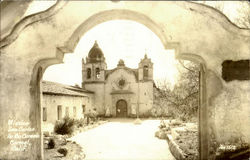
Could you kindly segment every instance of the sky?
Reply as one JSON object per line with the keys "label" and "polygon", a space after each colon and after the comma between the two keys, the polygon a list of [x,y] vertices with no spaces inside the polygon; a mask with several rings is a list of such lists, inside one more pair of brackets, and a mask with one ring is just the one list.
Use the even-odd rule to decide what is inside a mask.
{"label": "sky", "polygon": [[149,29],[145,26],[139,23],[133,21],[125,20],[114,20],[99,24],[87,32],[80,40],[73,54],[65,54],[63,64],[59,64],[48,67],[44,74],[43,78],[44,80],[55,81],[60,83],[73,85],[76,84],[81,85],[82,80],[81,75],[81,64],[82,58],[85,58],[92,47],[95,41],[97,41],[105,56],[108,69],[112,69],[116,67],[120,59],[124,60],[126,66],[132,68],[138,68],[139,61],[144,57],[145,53],[151,60],[154,64],[153,69],[154,80],[168,79],[169,82],[174,85],[174,83],[178,77],[178,71],[176,67],[177,61],[175,58],[174,50],[165,50],[159,38]]}

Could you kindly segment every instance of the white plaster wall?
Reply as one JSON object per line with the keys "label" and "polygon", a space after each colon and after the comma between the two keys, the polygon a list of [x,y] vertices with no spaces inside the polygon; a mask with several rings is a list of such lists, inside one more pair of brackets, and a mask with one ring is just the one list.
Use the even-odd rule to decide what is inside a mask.
{"label": "white plaster wall", "polygon": [[[106,80],[105,88],[106,102],[106,107],[110,107],[113,116],[117,115],[116,114],[116,104],[117,100],[126,98],[128,110],[128,114],[130,114],[131,110],[131,103],[137,103],[137,91],[138,87],[136,82],[136,78],[134,74],[126,70],[121,67],[122,68],[116,68],[116,70],[110,74]],[[134,93],[130,95],[130,94],[121,95],[117,94],[113,95],[110,94],[114,91],[118,91],[119,90],[125,90],[133,92]],[[126,84],[125,85],[122,89],[117,86],[119,79],[120,79],[123,78],[126,80]],[[111,99],[116,99],[116,101],[115,101]]]}
{"label": "white plaster wall", "polygon": [[[43,121],[43,131],[48,131],[52,132],[53,130],[52,125],[54,128],[54,125],[58,119],[57,120],[58,116],[57,109],[58,105],[61,105],[62,107],[62,118],[66,116],[66,107],[69,107],[69,116],[70,118],[79,119],[84,118],[82,107],[82,105],[85,105],[87,110],[87,108],[90,108],[90,98],[88,97],[80,97],[68,96],[52,95],[48,95],[44,94],[43,96],[42,107],[46,107],[47,109],[47,120],[45,121]],[[74,116],[73,109],[73,107],[76,107],[76,116]]]}
{"label": "white plaster wall", "polygon": [[140,95],[139,97],[140,105],[139,107],[140,115],[144,115],[148,113],[148,112],[153,106],[153,82],[151,81],[147,81],[143,82],[140,82],[139,85],[140,86],[139,91]]}
{"label": "white plaster wall", "polygon": [[117,90],[121,90],[117,85],[117,81],[122,77],[125,79],[127,84],[125,86],[122,90],[128,90],[133,92],[133,94],[129,96],[130,95],[126,95],[128,96],[130,100],[128,106],[129,107],[128,114],[131,114],[131,106],[135,104],[136,108],[139,103],[139,111],[140,115],[142,115],[152,108],[153,100],[153,82],[151,81],[140,82],[139,85],[137,82],[134,74],[122,68],[118,69],[111,74],[109,76],[106,83],[105,88],[106,86],[105,92],[106,90],[106,106],[112,107],[113,113],[116,112],[114,108],[116,104],[112,104],[112,96],[120,96],[118,95],[111,95],[110,93],[113,91]]}
{"label": "white plaster wall", "polygon": [[96,108],[98,113],[100,114],[104,114],[105,112],[104,113],[104,108],[105,100],[104,102],[105,97],[104,92],[104,83],[92,82],[94,83],[89,83],[85,84],[85,89],[90,90],[88,91],[92,91],[94,92],[92,104],[92,109],[95,108]]}
{"label": "white plaster wall", "polygon": [[249,105],[250,99],[250,81],[236,81],[224,83],[224,88],[220,95],[216,97],[214,102],[215,112],[215,121],[216,135],[218,142],[222,144],[227,142],[228,143],[240,143],[241,141],[245,143],[250,143],[250,109]]}

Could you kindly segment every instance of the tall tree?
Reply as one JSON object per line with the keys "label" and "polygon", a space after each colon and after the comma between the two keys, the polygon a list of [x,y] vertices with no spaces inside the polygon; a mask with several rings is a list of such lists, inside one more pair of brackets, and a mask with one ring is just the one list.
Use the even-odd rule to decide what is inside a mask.
{"label": "tall tree", "polygon": [[230,19],[231,22],[242,28],[250,28],[250,2],[248,1],[195,1],[195,2],[204,4],[212,7],[220,11],[226,16]]}
{"label": "tall tree", "polygon": [[240,1],[241,4],[239,5],[242,7],[238,8],[238,12],[239,16],[237,16],[236,21],[235,19],[237,25],[240,27],[246,28],[250,28],[250,2],[248,1]]}
{"label": "tall tree", "polygon": [[159,100],[160,98],[160,104],[167,108],[170,113],[169,114],[175,118],[179,118],[183,120],[189,120],[196,117],[197,118],[198,103],[199,79],[199,66],[196,64],[189,61],[180,61],[178,68],[180,75],[179,79],[174,88],[171,88],[170,82],[166,81],[158,81],[157,84],[159,93],[158,97],[155,97]]}

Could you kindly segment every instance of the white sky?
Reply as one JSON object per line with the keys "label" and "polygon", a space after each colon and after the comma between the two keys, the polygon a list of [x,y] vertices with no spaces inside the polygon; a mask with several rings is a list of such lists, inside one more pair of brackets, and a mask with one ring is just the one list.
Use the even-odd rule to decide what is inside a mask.
{"label": "white sky", "polygon": [[133,68],[137,68],[140,61],[144,56],[145,52],[154,64],[154,80],[164,79],[168,79],[173,85],[178,75],[178,71],[176,68],[176,64],[177,62],[174,57],[174,50],[165,50],[159,38],[149,29],[143,25],[139,23],[133,21],[123,20],[115,20],[99,24],[90,30],[82,37],[75,50],[73,54],[66,54],[64,57],[64,64],[60,64],[51,66],[45,71],[43,78],[46,80],[55,81],[61,83],[74,85],[76,83],[80,85],[82,81],[81,74],[81,63],[82,57],[86,57],[89,51],[93,45],[96,39],[105,56],[108,69],[112,69],[116,67],[119,60],[122,59],[124,60],[127,67]]}

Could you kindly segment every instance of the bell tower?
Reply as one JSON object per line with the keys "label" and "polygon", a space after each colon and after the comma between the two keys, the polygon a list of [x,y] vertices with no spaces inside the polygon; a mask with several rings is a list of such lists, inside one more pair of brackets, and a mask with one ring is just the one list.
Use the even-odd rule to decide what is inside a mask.
{"label": "bell tower", "polygon": [[107,64],[106,64],[104,55],[97,42],[96,40],[93,46],[90,50],[87,57],[86,58],[86,62],[85,62],[83,57],[82,62],[82,86],[84,89],[84,84],[87,83],[104,82],[105,80],[105,71],[107,68]]}
{"label": "bell tower", "polygon": [[138,76],[139,81],[152,81],[153,79],[153,63],[152,63],[150,58],[147,57],[147,55],[146,53],[143,59],[142,58],[139,64],[139,76],[138,74],[139,78]]}

